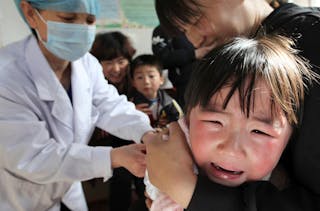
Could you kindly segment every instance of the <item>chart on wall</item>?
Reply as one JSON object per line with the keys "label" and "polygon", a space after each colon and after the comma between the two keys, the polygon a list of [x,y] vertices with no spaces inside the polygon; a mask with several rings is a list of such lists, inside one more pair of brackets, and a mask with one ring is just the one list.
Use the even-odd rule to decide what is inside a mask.
{"label": "chart on wall", "polygon": [[99,28],[154,28],[159,22],[155,10],[154,4],[154,0],[100,0],[100,12],[97,24]]}

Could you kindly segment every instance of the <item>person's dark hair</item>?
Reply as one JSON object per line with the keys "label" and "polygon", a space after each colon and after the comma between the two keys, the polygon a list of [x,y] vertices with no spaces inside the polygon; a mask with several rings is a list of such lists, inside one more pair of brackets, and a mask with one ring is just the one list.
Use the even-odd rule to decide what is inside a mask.
{"label": "person's dark hair", "polygon": [[171,36],[175,36],[180,34],[182,30],[180,25],[191,24],[199,18],[201,14],[199,8],[204,7],[196,0],[155,0],[155,6],[157,15],[161,25],[167,34]]}
{"label": "person's dark hair", "polygon": [[135,58],[131,63],[130,70],[130,75],[132,79],[136,70],[136,69],[142,66],[146,66],[146,65],[155,67],[162,76],[162,71],[163,67],[159,59],[155,56],[151,54],[144,54]]}
{"label": "person's dark hair", "polygon": [[113,32],[101,33],[97,34],[91,50],[91,54],[93,54],[100,62],[104,60],[111,60],[116,58],[122,56],[131,61],[132,57],[135,52],[135,50],[132,46],[128,37],[121,33],[116,31],[117,32]]}
{"label": "person's dark hair", "polygon": [[189,82],[185,96],[187,118],[190,113],[191,109],[196,106],[206,107],[212,96],[225,86],[231,87],[229,94],[224,100],[223,109],[227,107],[229,101],[235,91],[239,91],[239,96],[240,106],[243,112],[249,117],[250,109],[254,109],[254,93],[255,87],[259,80],[263,80],[270,89],[271,93],[270,100],[271,112],[274,117],[282,109],[289,123],[293,126],[297,126],[300,120],[302,109],[302,105],[307,85],[310,85],[313,80],[319,78],[317,74],[313,73],[306,62],[298,56],[298,52],[292,48],[294,42],[291,40],[282,36],[274,35],[259,35],[255,38],[236,38],[231,42],[208,54],[207,57],[200,61],[198,65],[194,70]]}

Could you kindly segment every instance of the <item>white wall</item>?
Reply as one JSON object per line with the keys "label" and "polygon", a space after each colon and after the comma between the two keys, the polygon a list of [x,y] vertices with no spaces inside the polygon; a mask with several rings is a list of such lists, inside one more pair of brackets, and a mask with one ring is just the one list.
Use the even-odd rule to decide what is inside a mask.
{"label": "white wall", "polygon": [[[30,33],[30,31],[26,24],[22,19],[19,14],[14,4],[14,0],[0,0],[0,47],[1,47],[10,43],[21,39]],[[151,39],[152,29],[112,29],[112,31],[119,30],[131,38],[133,44],[137,50],[136,55],[147,53],[151,53]],[[98,32],[102,31],[100,29]]]}
{"label": "white wall", "polygon": [[21,39],[31,32],[30,31],[20,16],[15,6],[14,1],[15,0],[0,0],[0,47]]}
{"label": "white wall", "polygon": [[137,51],[135,56],[142,54],[148,53],[152,53],[151,46],[151,41],[152,31],[153,29],[146,28],[140,29],[136,29],[120,28],[116,28],[114,29],[110,29],[106,30],[100,29],[96,32],[111,31],[120,31],[131,39],[132,43],[136,49]]}
{"label": "white wall", "polygon": [[1,23],[3,22],[3,15],[2,8],[3,8],[1,4],[0,5],[0,47],[4,45],[3,44],[2,41],[3,43],[2,39],[3,41],[2,34],[2,28],[1,25],[2,27]]}

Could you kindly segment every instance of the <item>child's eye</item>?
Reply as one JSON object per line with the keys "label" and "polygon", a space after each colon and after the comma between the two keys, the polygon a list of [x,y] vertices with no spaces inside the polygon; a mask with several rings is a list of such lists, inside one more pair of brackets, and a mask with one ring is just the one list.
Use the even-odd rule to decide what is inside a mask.
{"label": "child's eye", "polygon": [[258,130],[252,130],[253,133],[260,135],[270,136],[270,135],[262,131]]}
{"label": "child's eye", "polygon": [[205,120],[207,121],[203,121],[205,122],[216,125],[221,126],[223,126],[222,122],[215,120]]}
{"label": "child's eye", "polygon": [[214,124],[221,125],[222,127],[222,123],[219,121],[209,121]]}

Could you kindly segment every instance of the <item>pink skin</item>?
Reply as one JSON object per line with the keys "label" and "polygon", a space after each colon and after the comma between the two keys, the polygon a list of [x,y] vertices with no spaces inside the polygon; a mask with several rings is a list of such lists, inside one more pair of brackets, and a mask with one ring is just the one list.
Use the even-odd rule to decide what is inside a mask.
{"label": "pink skin", "polygon": [[111,60],[105,60],[101,61],[101,64],[103,68],[103,71],[104,75],[108,81],[109,81],[113,84],[119,84],[123,82],[127,73],[127,70],[129,65],[129,61],[125,58],[121,56]]}
{"label": "pink skin", "polygon": [[136,68],[134,74],[132,82],[134,87],[147,98],[150,99],[155,99],[157,96],[157,92],[164,81],[163,77],[162,77],[157,69],[153,66],[145,65],[143,65]]}
{"label": "pink skin", "polygon": [[263,20],[272,12],[272,8],[265,2],[258,1],[238,0],[199,0],[198,2],[204,6],[199,8],[202,15],[191,22],[194,24],[182,25],[181,28],[195,48],[206,47],[214,48],[227,42],[232,38],[236,36],[250,36],[255,33]]}
{"label": "pink skin", "polygon": [[226,186],[237,186],[247,181],[260,180],[269,175],[276,165],[292,133],[292,128],[283,113],[279,112],[273,120],[270,109],[270,92],[264,82],[259,82],[255,90],[254,113],[252,108],[249,118],[244,114],[240,108],[238,92],[235,92],[224,111],[221,106],[230,88],[226,87],[221,90],[211,98],[209,106],[205,108],[197,106],[191,110],[189,118],[189,124],[191,149],[197,164],[208,176],[213,181]]}

